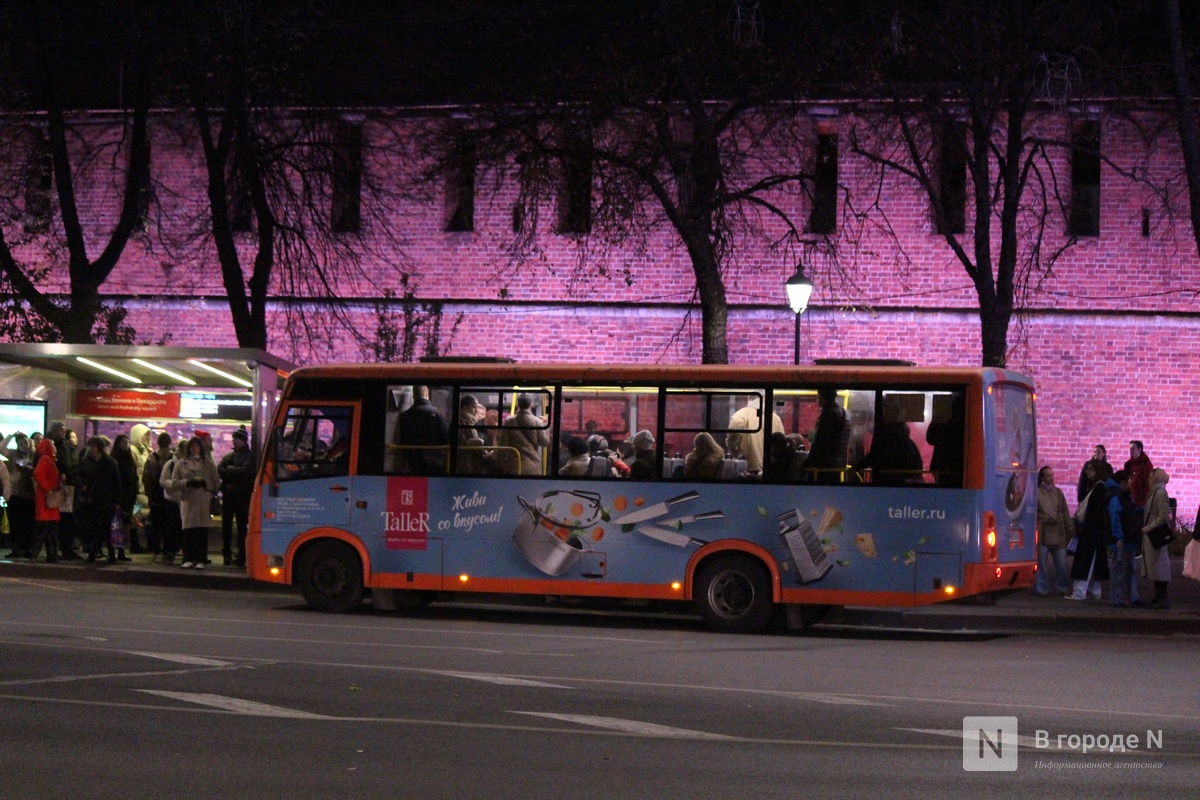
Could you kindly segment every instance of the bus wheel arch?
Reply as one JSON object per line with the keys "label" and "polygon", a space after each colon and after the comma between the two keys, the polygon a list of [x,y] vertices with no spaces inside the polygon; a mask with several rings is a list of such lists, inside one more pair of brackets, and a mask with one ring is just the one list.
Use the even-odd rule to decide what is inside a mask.
{"label": "bus wheel arch", "polygon": [[771,571],[759,558],[744,552],[731,551],[715,554],[701,563],[695,573],[693,599],[701,616],[714,629],[725,632],[750,633],[763,630],[771,621],[774,610]]}
{"label": "bus wheel arch", "polygon": [[294,582],[300,589],[307,603],[316,610],[328,613],[347,613],[360,606],[366,594],[363,576],[363,565],[359,554],[347,543],[333,539],[321,539],[308,544],[297,554],[293,576]]}

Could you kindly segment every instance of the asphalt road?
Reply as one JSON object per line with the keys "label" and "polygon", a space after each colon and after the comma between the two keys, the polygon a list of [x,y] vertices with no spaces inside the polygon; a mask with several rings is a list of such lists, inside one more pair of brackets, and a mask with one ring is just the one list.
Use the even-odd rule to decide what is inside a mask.
{"label": "asphalt road", "polygon": [[[3,579],[0,584],[0,741],[7,764],[0,773],[0,798],[654,798],[972,797],[1193,798],[1200,783],[1200,703],[1196,702],[1196,637],[1061,635],[980,636],[855,634],[732,636],[708,632],[697,621],[435,606],[415,616],[370,611],[339,617],[315,614],[288,595]],[[965,771],[962,733],[964,716],[1016,716],[1021,745],[1015,771]],[[1137,751],[1081,753],[1083,741],[1117,737],[1139,736]],[[1059,738],[1079,737],[1074,751],[1054,750]],[[1052,748],[1038,749],[1038,730],[1045,731]]]}

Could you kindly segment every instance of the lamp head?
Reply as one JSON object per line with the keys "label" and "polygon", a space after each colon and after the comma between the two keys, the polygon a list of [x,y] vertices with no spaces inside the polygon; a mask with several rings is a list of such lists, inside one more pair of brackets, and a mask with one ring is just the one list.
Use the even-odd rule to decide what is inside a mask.
{"label": "lamp head", "polygon": [[806,310],[814,287],[812,281],[803,274],[803,265],[798,263],[796,273],[788,279],[785,286],[789,305],[794,313],[798,315]]}

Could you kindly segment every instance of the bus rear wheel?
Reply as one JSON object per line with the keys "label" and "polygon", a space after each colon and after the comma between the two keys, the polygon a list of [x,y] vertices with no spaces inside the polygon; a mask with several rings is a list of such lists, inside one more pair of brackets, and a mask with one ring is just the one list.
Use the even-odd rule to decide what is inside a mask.
{"label": "bus rear wheel", "polygon": [[328,613],[345,613],[353,610],[361,604],[365,594],[360,560],[352,548],[342,542],[327,541],[314,544],[301,555],[296,570],[296,581],[307,603],[315,610]]}
{"label": "bus rear wheel", "polygon": [[763,630],[771,620],[773,608],[769,576],[759,561],[744,555],[720,557],[703,565],[697,575],[694,599],[703,618],[714,629],[725,632],[749,633]]}

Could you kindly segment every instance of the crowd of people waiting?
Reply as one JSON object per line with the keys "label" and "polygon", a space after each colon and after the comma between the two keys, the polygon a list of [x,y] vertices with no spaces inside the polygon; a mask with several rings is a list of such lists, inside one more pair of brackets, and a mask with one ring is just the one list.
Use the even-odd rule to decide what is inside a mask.
{"label": "crowd of people waiting", "polygon": [[[1109,581],[1109,602],[1112,606],[1170,608],[1168,593],[1171,571],[1167,544],[1173,539],[1170,502],[1165,488],[1170,478],[1165,470],[1154,467],[1140,440],[1130,441],[1130,457],[1119,471],[1108,463],[1106,447],[1098,444],[1081,470],[1076,489],[1076,512],[1070,513],[1065,496],[1055,482],[1054,469],[1042,466],[1038,476],[1039,561],[1034,593],[1048,597],[1052,572],[1058,592],[1070,600],[1101,599],[1103,581]],[[1145,577],[1153,583],[1154,593],[1149,603],[1142,602],[1138,589],[1139,577]],[[1074,554],[1069,570],[1066,556]]]}
{"label": "crowd of people waiting", "polygon": [[244,566],[249,507],[255,472],[244,426],[233,432],[231,450],[216,463],[211,435],[202,429],[176,443],[166,431],[156,434],[142,423],[111,440],[103,434],[90,437],[81,449],[76,432],[57,420],[44,434],[18,432],[3,438],[0,453],[7,461],[0,473],[12,548],[6,557],[37,560],[44,550],[46,561],[129,561],[128,553],[151,552],[153,561],[172,566],[179,555],[182,569],[202,569],[209,563],[208,544],[214,513],[222,520],[222,552],[224,565]]}

